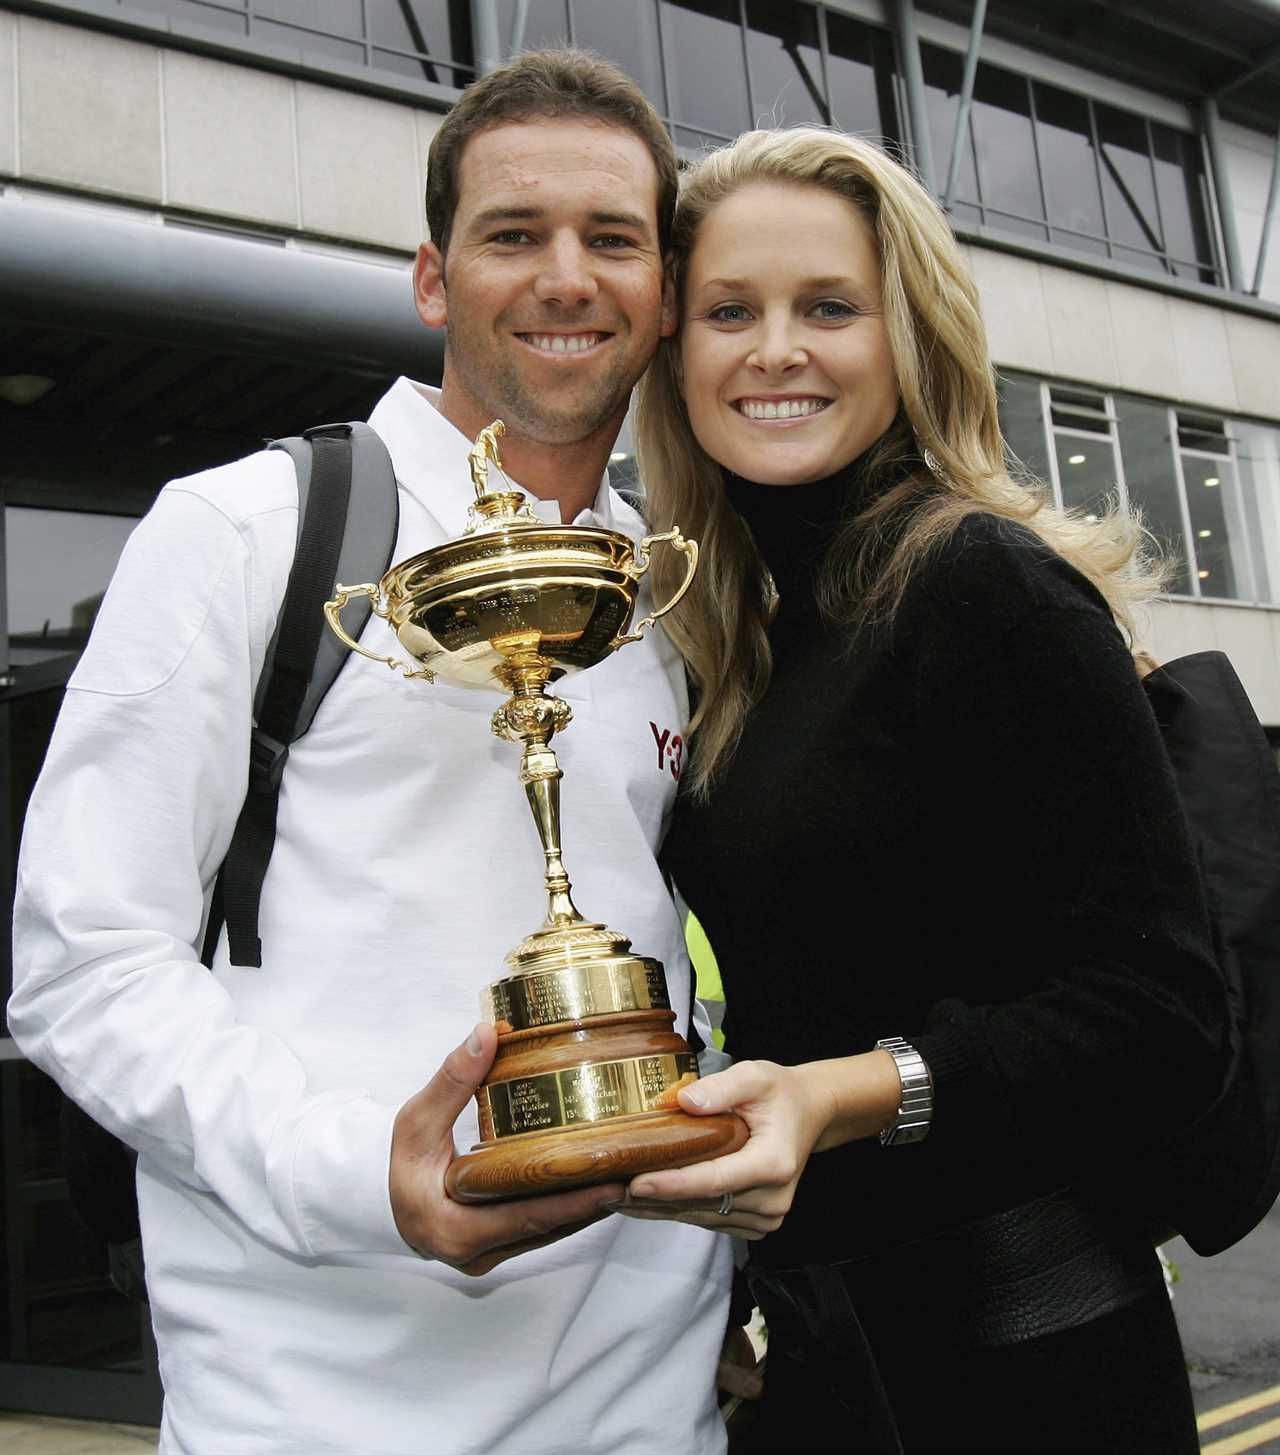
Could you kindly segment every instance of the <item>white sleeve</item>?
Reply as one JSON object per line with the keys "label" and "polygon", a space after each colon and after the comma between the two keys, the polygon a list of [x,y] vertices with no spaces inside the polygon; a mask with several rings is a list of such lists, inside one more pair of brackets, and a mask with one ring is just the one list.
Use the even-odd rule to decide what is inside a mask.
{"label": "white sleeve", "polygon": [[253,538],[205,497],[170,486],[130,539],[66,698],[26,819],[16,891],[11,1031],[22,1050],[100,1123],[175,1178],[218,1197],[257,1237],[295,1256],[323,1258],[371,1252],[412,1255],[395,1228],[387,1186],[394,1108],[378,1104],[360,1086],[312,1093],[302,1066],[281,1038],[236,1020],[234,1003],[196,954],[208,891],[230,841],[245,790],[253,692],[277,605],[260,600],[269,583]]}

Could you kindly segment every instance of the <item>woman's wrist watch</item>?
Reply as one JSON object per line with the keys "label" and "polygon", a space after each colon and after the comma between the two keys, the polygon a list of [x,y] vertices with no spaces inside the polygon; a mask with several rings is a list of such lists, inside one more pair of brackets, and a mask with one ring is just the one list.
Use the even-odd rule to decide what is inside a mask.
{"label": "woman's wrist watch", "polygon": [[927,1064],[918,1051],[900,1036],[877,1040],[876,1049],[886,1050],[893,1056],[901,1082],[900,1102],[893,1122],[878,1135],[882,1146],[904,1145],[922,1140],[927,1135],[932,1119],[934,1102],[932,1077]]}

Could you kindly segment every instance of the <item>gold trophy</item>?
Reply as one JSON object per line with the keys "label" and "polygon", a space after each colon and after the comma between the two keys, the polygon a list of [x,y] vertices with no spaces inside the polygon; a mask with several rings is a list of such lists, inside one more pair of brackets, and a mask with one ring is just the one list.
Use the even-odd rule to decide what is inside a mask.
{"label": "gold trophy", "polygon": [[[341,587],[324,609],[330,626],[349,648],[410,676],[509,693],[492,718],[493,733],[524,745],[519,772],[543,845],[548,906],[544,923],[505,956],[512,973],[485,988],[480,1009],[499,1031],[496,1059],[477,1097],[481,1142],[453,1163],[446,1178],[449,1194],[464,1203],[497,1200],[633,1177],[644,1171],[681,1166],[734,1150],[746,1141],[746,1126],[734,1115],[689,1116],[678,1107],[675,1093],[698,1076],[696,1058],[676,1031],[661,963],[633,952],[627,937],[577,912],[561,854],[559,785],[562,774],[549,740],[572,719],[570,706],[547,691],[549,685],[633,642],[683,598],[697,567],[698,547],[674,529],[634,543],[619,531],[542,522],[515,488],[489,490],[490,465],[502,473],[497,442],[505,427],[498,420],[480,433],[468,458],[476,495],[464,534],[391,567],[379,582]],[[628,631],[640,580],[660,542],[685,555],[687,575],[671,599]],[[417,668],[360,647],[341,626],[340,613],[351,597],[363,595],[392,629]]]}

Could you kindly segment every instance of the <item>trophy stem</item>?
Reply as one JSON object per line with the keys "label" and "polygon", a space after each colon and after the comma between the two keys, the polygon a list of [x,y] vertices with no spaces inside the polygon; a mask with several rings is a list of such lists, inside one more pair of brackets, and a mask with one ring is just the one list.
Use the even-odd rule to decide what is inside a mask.
{"label": "trophy stem", "polygon": [[526,741],[520,767],[520,774],[542,843],[546,865],[545,880],[548,896],[548,906],[545,927],[549,929],[582,922],[582,917],[571,899],[571,884],[563,862],[560,843],[560,781],[563,775],[554,752],[546,742]]}

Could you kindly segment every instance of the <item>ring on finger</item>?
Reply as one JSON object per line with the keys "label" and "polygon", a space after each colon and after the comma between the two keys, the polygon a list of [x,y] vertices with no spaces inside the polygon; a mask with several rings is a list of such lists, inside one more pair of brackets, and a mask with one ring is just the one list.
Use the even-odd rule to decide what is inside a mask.
{"label": "ring on finger", "polygon": [[717,1211],[718,1215],[723,1217],[727,1216],[731,1213],[734,1202],[734,1194],[731,1192],[725,1192],[722,1196]]}

